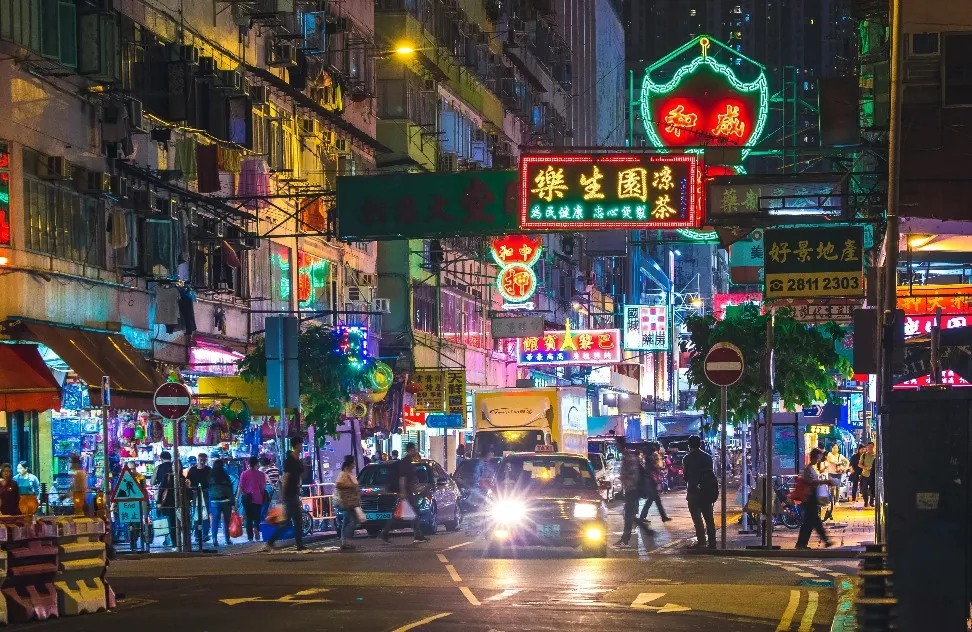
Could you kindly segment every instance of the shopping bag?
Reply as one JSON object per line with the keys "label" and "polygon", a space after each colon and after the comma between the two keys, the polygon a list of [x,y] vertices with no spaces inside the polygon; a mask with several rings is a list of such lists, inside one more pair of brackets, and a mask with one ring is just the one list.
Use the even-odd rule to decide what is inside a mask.
{"label": "shopping bag", "polygon": [[795,489],[790,493],[790,499],[796,502],[806,502],[809,498],[812,492],[810,484],[801,476],[797,478]]}
{"label": "shopping bag", "polygon": [[265,519],[265,523],[277,525],[283,522],[287,519],[285,508],[281,503],[270,508],[267,513]]}
{"label": "shopping bag", "polygon": [[393,514],[394,519],[402,521],[413,521],[416,517],[415,511],[407,500],[401,499],[398,503]]}
{"label": "shopping bag", "polygon": [[242,536],[243,530],[242,518],[235,509],[232,512],[229,523],[229,534],[231,538],[238,538]]}
{"label": "shopping bag", "polygon": [[357,522],[361,523],[365,522],[366,518],[365,514],[360,506],[354,508],[354,512]]}

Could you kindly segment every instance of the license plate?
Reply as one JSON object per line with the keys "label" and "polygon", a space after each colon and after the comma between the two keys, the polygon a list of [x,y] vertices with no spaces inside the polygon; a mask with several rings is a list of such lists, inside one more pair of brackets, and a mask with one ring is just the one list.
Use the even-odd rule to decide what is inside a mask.
{"label": "license plate", "polygon": [[390,512],[368,512],[365,514],[367,522],[368,521],[388,520],[392,519],[393,514]]}
{"label": "license plate", "polygon": [[552,524],[554,525],[537,525],[537,536],[544,538],[554,538],[560,536],[560,525]]}

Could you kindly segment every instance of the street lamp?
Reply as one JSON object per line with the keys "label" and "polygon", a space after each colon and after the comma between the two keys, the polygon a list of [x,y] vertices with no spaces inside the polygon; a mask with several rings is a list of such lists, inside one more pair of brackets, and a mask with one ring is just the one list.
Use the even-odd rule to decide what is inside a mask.
{"label": "street lamp", "polygon": [[401,45],[393,50],[394,53],[400,55],[409,55],[413,54],[416,50],[412,46],[406,45]]}

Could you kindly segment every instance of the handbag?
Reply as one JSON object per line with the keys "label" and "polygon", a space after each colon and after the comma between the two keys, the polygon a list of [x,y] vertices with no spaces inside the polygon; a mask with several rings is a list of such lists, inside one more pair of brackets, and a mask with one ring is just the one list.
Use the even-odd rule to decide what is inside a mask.
{"label": "handbag", "polygon": [[794,490],[789,494],[792,501],[805,502],[809,499],[811,491],[811,485],[801,476],[797,478]]}
{"label": "handbag", "polygon": [[404,499],[400,499],[394,511],[393,516],[394,520],[407,521],[411,521],[416,519],[416,514],[410,503]]}
{"label": "handbag", "polygon": [[242,536],[243,530],[242,518],[234,507],[229,522],[229,534],[231,538],[238,538]]}

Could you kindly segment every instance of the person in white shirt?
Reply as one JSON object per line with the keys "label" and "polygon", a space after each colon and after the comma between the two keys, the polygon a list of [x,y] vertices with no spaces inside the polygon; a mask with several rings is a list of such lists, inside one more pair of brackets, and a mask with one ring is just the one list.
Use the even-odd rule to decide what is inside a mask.
{"label": "person in white shirt", "polygon": [[802,483],[810,488],[800,508],[802,518],[802,522],[796,545],[796,549],[807,549],[811,533],[815,530],[827,547],[833,546],[832,541],[828,538],[819,514],[819,507],[818,492],[826,493],[826,488],[830,483],[828,478],[821,477],[818,473],[817,466],[823,455],[822,449],[813,449],[809,456],[809,462],[800,476]]}
{"label": "person in white shirt", "polygon": [[824,521],[832,519],[834,507],[839,498],[841,486],[844,474],[849,471],[849,460],[840,453],[840,447],[838,443],[834,443],[824,459],[823,466],[823,470],[829,478],[830,482],[831,495],[828,510],[823,519]]}

